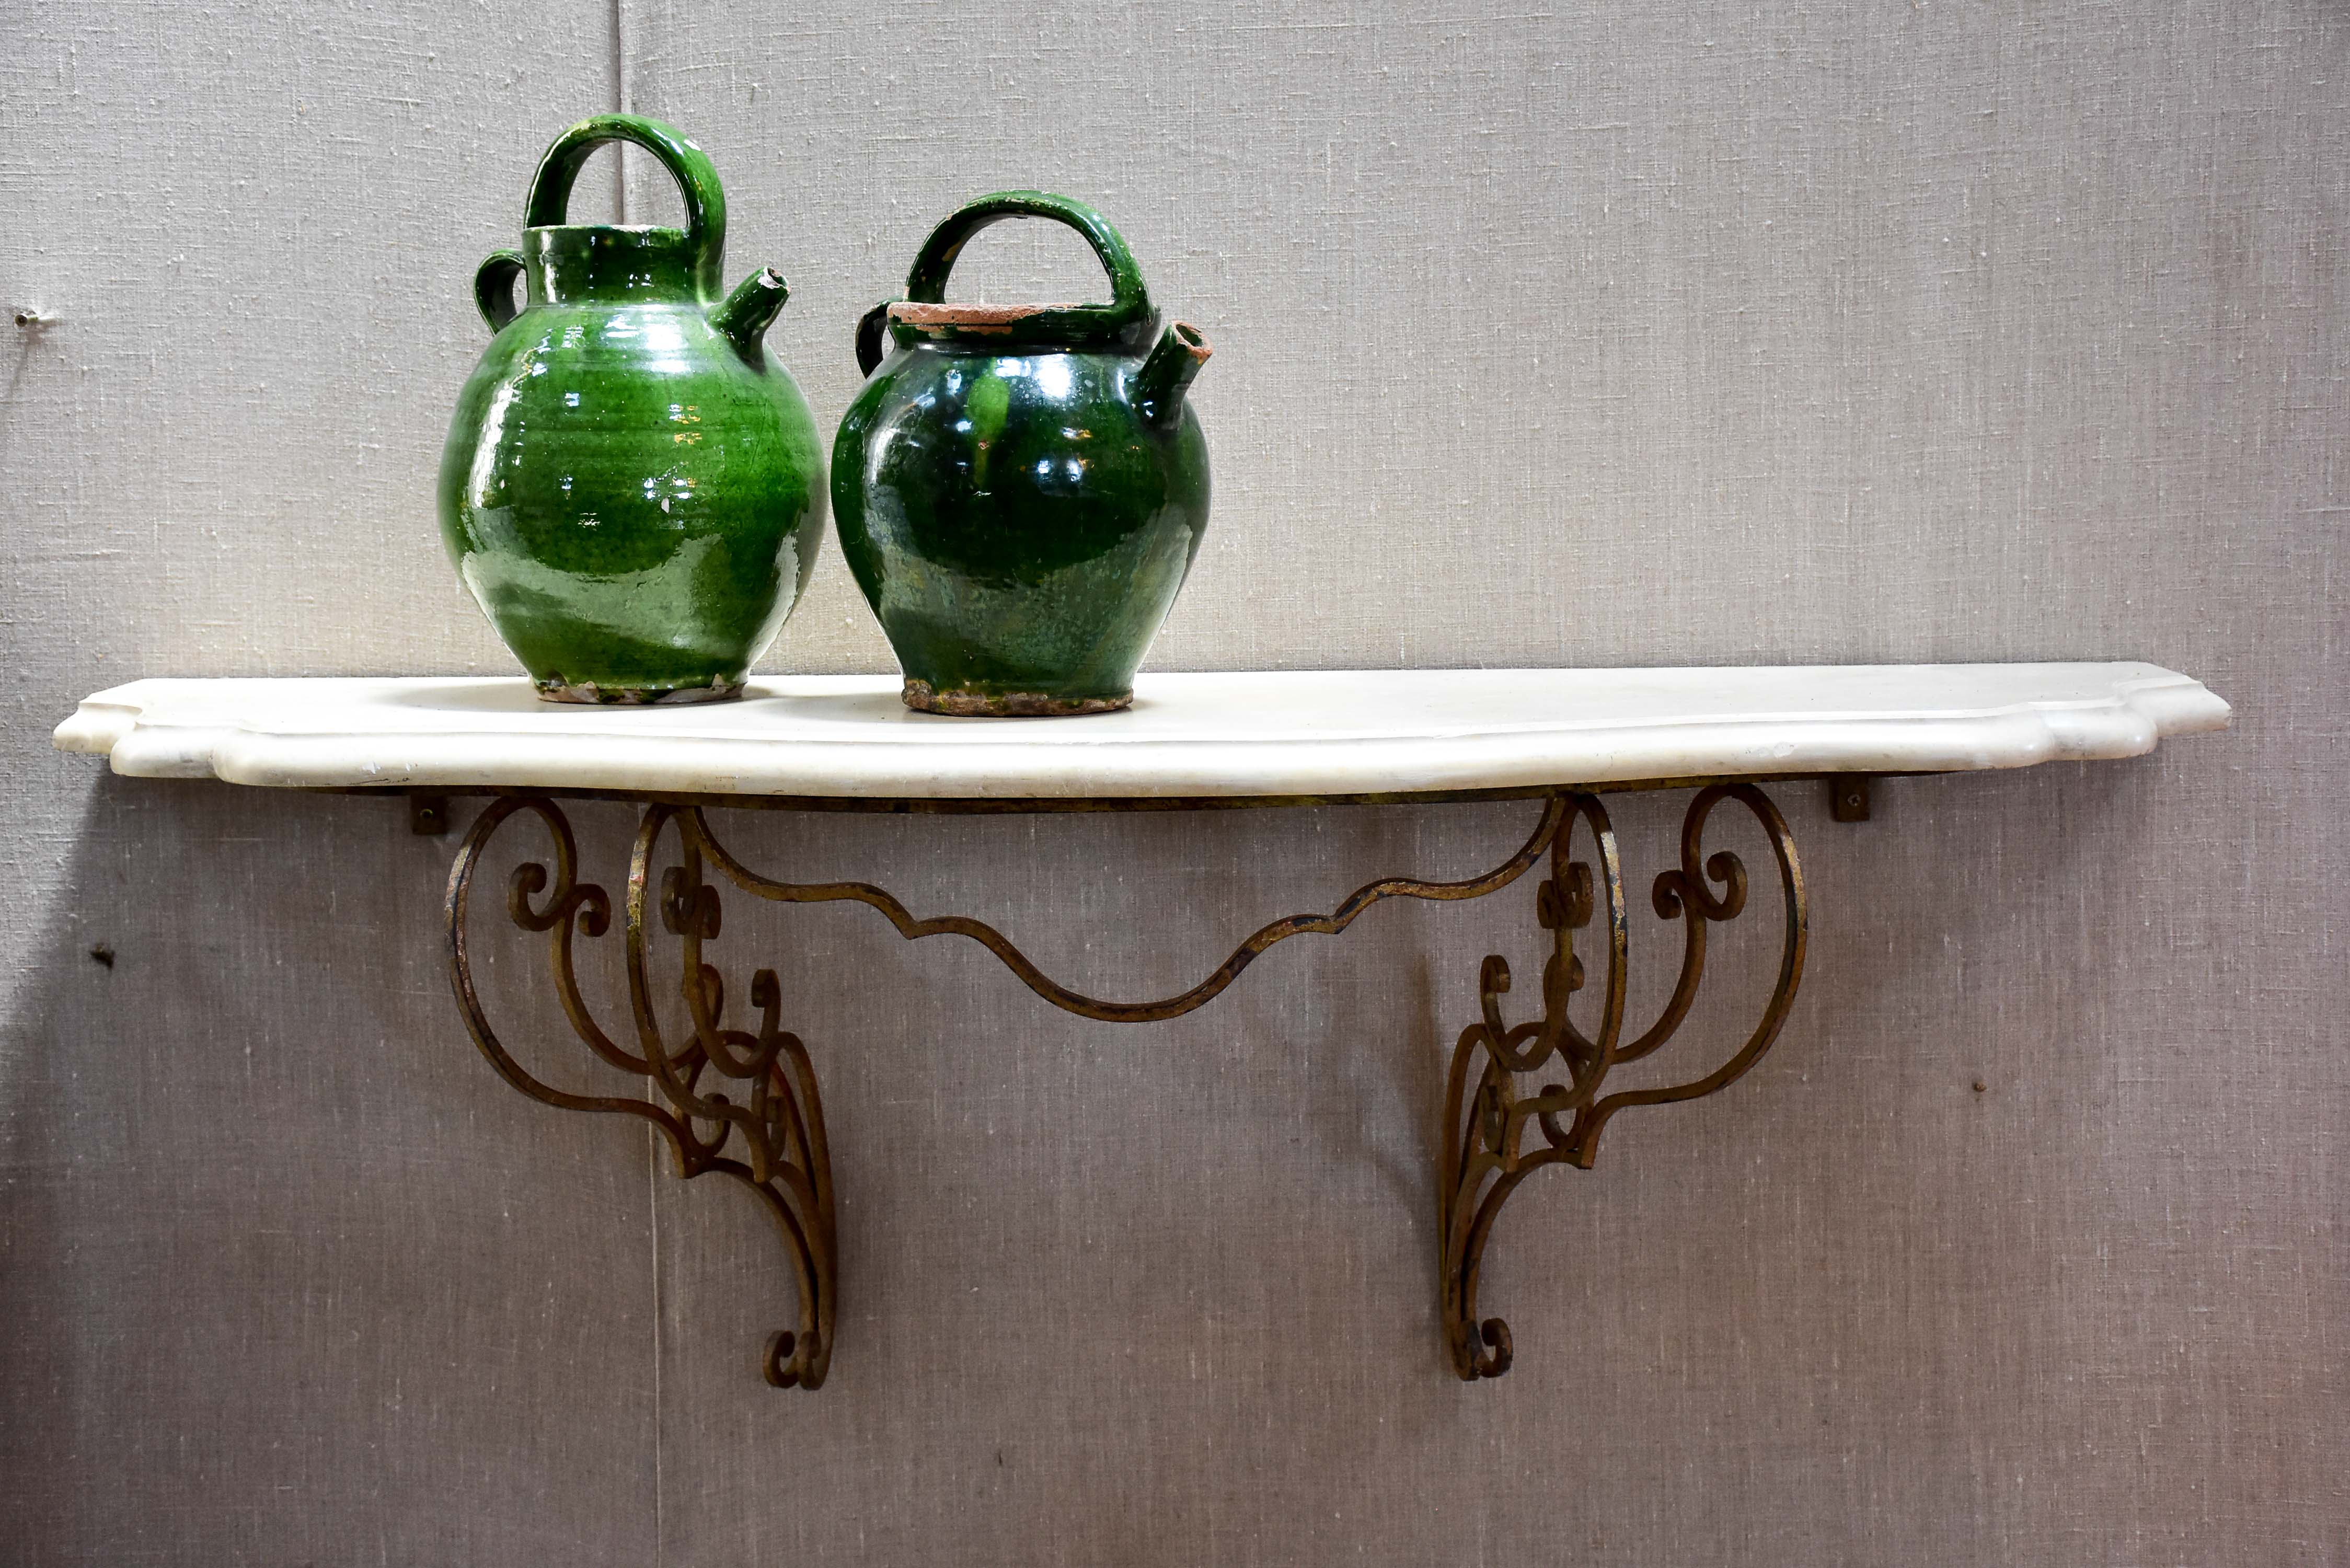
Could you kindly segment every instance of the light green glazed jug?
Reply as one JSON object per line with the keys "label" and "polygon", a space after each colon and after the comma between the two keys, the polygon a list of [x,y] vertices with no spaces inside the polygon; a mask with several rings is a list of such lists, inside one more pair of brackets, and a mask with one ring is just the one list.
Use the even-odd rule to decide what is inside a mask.
{"label": "light green glazed jug", "polygon": [[[782,275],[764,268],[718,301],[727,209],[716,173],[705,153],[669,125],[613,113],[574,124],[549,146],[529,190],[521,252],[494,252],[476,275],[476,302],[495,337],[461,394],[445,446],[438,490],[444,544],[464,584],[547,700],[586,702],[691,702],[738,696],[747,670],[774,639],[809,578],[825,524],[826,476],[819,437],[802,393],[761,341],[787,295]],[[567,198],[590,151],[615,140],[646,148],[677,181],[687,210],[686,228],[567,224]]]}

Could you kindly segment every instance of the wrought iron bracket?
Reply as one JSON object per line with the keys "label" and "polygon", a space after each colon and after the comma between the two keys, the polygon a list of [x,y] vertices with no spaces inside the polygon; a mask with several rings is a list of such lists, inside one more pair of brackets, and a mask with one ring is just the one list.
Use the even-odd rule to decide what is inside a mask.
{"label": "wrought iron bracket", "polygon": [[[470,828],[452,866],[445,903],[452,983],[473,1042],[504,1079],[531,1098],[559,1108],[641,1117],[660,1131],[684,1179],[721,1171],[757,1193],[778,1225],[799,1289],[798,1327],[771,1334],[761,1359],[763,1375],[775,1387],[820,1387],[828,1367],[837,1319],[836,1211],[824,1114],[810,1059],[799,1038],[780,1027],[781,988],[775,971],[763,968],[754,975],[749,998],[760,1015],[754,1031],[725,1026],[723,982],[703,954],[723,929],[719,896],[704,878],[699,815],[658,803],[645,807],[631,852],[624,914],[626,965],[638,1052],[607,1035],[583,1000],[574,967],[574,935],[598,939],[610,928],[611,902],[603,888],[578,879],[576,838],[560,807],[544,795],[495,798]],[[470,902],[483,851],[503,826],[520,814],[537,817],[553,841],[554,873],[536,861],[516,867],[508,888],[507,912],[514,925],[549,936],[549,963],[573,1033],[604,1063],[650,1080],[661,1100],[572,1093],[548,1085],[519,1064],[492,1028],[473,982],[468,935]],[[688,1029],[671,1042],[658,1013],[647,927],[652,918],[680,940],[679,995],[688,1011]],[[681,859],[653,888],[650,880],[660,842],[672,822],[679,827]],[[725,1081],[743,1085],[736,1095],[716,1088]]]}
{"label": "wrought iron bracket", "polygon": [[[1543,974],[1542,1016],[1515,1025],[1505,1023],[1499,1000],[1512,986],[1508,963],[1499,955],[1485,958],[1480,978],[1482,1018],[1463,1031],[1454,1049],[1446,1087],[1439,1197],[1440,1313],[1454,1371],[1465,1381],[1502,1376],[1513,1358],[1510,1330],[1500,1316],[1476,1320],[1479,1269],[1492,1227],[1511,1194],[1534,1169],[1561,1162],[1588,1170],[1607,1121],[1620,1110],[1696,1098],[1724,1088],[1750,1069],[1775,1040],[1791,1007],[1804,963],[1807,909],[1799,863],[1785,820],[1758,787],[1742,783],[1712,785],[1698,793],[1683,816],[1678,867],[1658,875],[1651,896],[1657,916],[1683,922],[1682,961],[1674,992],[1654,1025],[1627,1044],[1623,1038],[1629,927],[1623,874],[1612,826],[1601,799],[1586,793],[1565,796],[1572,811],[1549,841],[1550,872],[1537,891],[1537,922],[1554,937]],[[1785,931],[1777,981],[1759,1023],[1736,1053],[1701,1077],[1665,1086],[1601,1094],[1613,1070],[1663,1047],[1685,1022],[1703,976],[1708,926],[1738,919],[1747,902],[1747,877],[1740,858],[1726,851],[1704,858],[1701,843],[1709,817],[1723,800],[1734,800],[1754,815],[1769,837],[1783,888]],[[1604,910],[1606,981],[1596,1029],[1586,1037],[1569,1019],[1568,1002],[1587,981],[1573,937]],[[1523,1096],[1515,1080],[1554,1063],[1567,1077]],[[1593,863],[1568,857],[1577,820],[1586,825],[1594,845]],[[1529,1122],[1539,1127],[1544,1146],[1530,1152],[1520,1147]]]}
{"label": "wrought iron bracket", "polygon": [[[979,942],[1049,1003],[1081,1016],[1122,1023],[1170,1020],[1207,1004],[1267,948],[1295,934],[1337,934],[1371,904],[1394,897],[1450,901],[1482,897],[1508,886],[1547,856],[1550,871],[1537,887],[1536,919],[1553,936],[1538,1019],[1509,1025],[1499,1006],[1512,981],[1505,960],[1488,956],[1481,971],[1481,1018],[1459,1037],[1447,1081],[1439,1199],[1440,1310],[1452,1365],[1464,1380],[1501,1376],[1513,1357],[1508,1327],[1499,1317],[1476,1321],[1478,1268],[1498,1212],[1526,1175],[1548,1163],[1591,1167],[1602,1130],[1617,1111],[1711,1095],[1747,1072],[1779,1034],[1803,971],[1805,897],[1791,834],[1776,808],[1752,782],[1721,782],[1701,788],[1684,815],[1678,867],[1657,877],[1651,901],[1659,917],[1683,922],[1682,964],[1673,994],[1655,1025],[1628,1044],[1622,1042],[1629,921],[1615,833],[1598,794],[1560,790],[1544,794],[1542,815],[1528,840],[1492,870],[1458,883],[1388,877],[1363,886],[1328,913],[1291,916],[1258,929],[1201,982],[1171,997],[1131,1003],[1094,999],[1051,980],[993,927],[962,917],[917,918],[886,890],[863,883],[786,883],[751,871],[716,839],[699,803],[644,801],[628,873],[623,942],[636,1050],[619,1044],[593,1018],[576,981],[574,939],[606,935],[613,908],[603,888],[578,879],[577,840],[556,798],[544,793],[495,796],[466,833],[451,871],[446,909],[452,984],[470,1033],[491,1064],[515,1088],[547,1106],[643,1118],[660,1131],[683,1178],[723,1171],[758,1193],[778,1225],[798,1288],[798,1327],[771,1335],[761,1363],[770,1384],[815,1389],[826,1377],[837,1325],[837,1258],[833,1182],[821,1103],[808,1052],[781,1023],[782,992],[775,970],[756,971],[749,992],[755,1028],[727,1026],[723,982],[704,956],[723,928],[714,873],[746,895],[777,903],[861,902],[878,910],[908,940],[955,934]],[[476,872],[490,840],[516,815],[535,816],[551,842],[553,866],[527,861],[513,872],[505,904],[513,924],[549,938],[548,960],[570,1029],[598,1060],[651,1082],[644,1098],[578,1094],[549,1085],[519,1065],[491,1026],[473,978],[467,928]],[[1747,901],[1746,871],[1734,854],[1701,854],[1706,824],[1723,800],[1752,812],[1768,837],[1782,883],[1786,929],[1778,979],[1760,1023],[1741,1048],[1705,1076],[1668,1086],[1600,1094],[1609,1073],[1665,1045],[1687,1018],[1703,974],[1708,926],[1738,919]],[[1568,1018],[1568,1002],[1586,982],[1573,936],[1606,912],[1606,982],[1596,1028],[1586,1037]],[[655,982],[650,925],[679,940],[677,979],[668,991]],[[1555,1063],[1569,1080],[1522,1096],[1515,1078]],[[674,826],[679,861],[652,884],[660,842]],[[681,1003],[687,1026],[672,1039],[656,1002]],[[1594,841],[1591,863],[1569,857],[1578,821]],[[1544,1147],[1521,1150],[1527,1124],[1540,1127]]]}

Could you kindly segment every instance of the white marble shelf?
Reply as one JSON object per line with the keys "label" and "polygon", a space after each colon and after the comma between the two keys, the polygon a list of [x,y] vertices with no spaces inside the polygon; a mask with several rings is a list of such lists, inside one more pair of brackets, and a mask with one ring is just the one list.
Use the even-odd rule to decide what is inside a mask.
{"label": "white marble shelf", "polygon": [[542,703],[521,678],[144,679],[92,695],[54,733],[59,750],[108,755],[116,773],[278,787],[566,788],[647,793],[926,799],[1026,799],[1393,794],[1720,776],[1979,770],[2143,754],[2166,736],[2225,728],[2230,709],[2193,679],[2143,663],[1145,674],[1128,713],[1061,719],[960,719],[908,712],[891,676],[756,678],[739,702],[672,708],[600,708]]}

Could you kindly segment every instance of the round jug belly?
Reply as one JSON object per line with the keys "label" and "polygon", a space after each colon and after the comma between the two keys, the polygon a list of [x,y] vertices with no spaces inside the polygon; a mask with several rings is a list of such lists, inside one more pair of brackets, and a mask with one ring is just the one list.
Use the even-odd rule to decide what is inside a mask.
{"label": "round jug belly", "polygon": [[816,428],[804,400],[778,368],[747,366],[716,338],[699,310],[653,305],[618,310],[534,309],[504,329],[461,397],[440,483],[445,542],[462,579],[546,697],[574,701],[671,701],[731,697],[779,630],[811,575],[824,522],[824,470]]}
{"label": "round jug belly", "polygon": [[1206,528],[1209,495],[1206,442],[1190,410],[1165,429],[1152,427],[1126,398],[1126,367],[1111,357],[1074,354],[977,355],[925,345],[909,351],[892,375],[871,383],[846,417],[836,450],[835,516],[845,556],[903,667],[909,707],[959,715],[1029,716],[1111,711],[1129,702],[1133,676],[1180,592]]}

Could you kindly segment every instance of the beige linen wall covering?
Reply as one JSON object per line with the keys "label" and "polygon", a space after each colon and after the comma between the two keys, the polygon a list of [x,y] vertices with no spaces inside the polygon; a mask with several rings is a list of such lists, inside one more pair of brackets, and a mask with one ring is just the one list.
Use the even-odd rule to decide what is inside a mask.
{"label": "beige linen wall covering", "polygon": [[[18,4],[0,43],[0,296],[55,320],[0,332],[8,962],[0,984],[0,1556],[28,1563],[2282,1563],[2350,1559],[2350,1275],[2342,529],[2350,519],[2350,21],[2331,0],[2021,4],[881,5]],[[2238,705],[2238,728],[2133,763],[1887,785],[1871,825],[1834,826],[1812,791],[1784,791],[1816,889],[1811,977],[1778,1050],[1729,1095],[1620,1127],[1593,1174],[1556,1173],[1513,1201],[1486,1283],[1518,1334],[1518,1369],[1474,1388],[1445,1373],[1433,1324],[1431,1161],[1442,1061],[1488,950],[1534,960],[1530,892],[1458,909],[1382,908],[1339,941],[1284,945],[1206,1012],[1146,1031],[1059,1016],[971,949],[906,946],[862,910],[729,915],[729,951],[774,954],[833,1106],[847,1268],[840,1351],[821,1393],[774,1394],[751,1374],[758,1337],[788,1316],[785,1274],[748,1200],[672,1182],[634,1131],[541,1110],[497,1084],[461,1035],[434,954],[447,851],[380,802],[113,780],[46,745],[75,698],[131,675],[508,670],[440,556],[429,487],[451,397],[483,341],[466,285],[481,254],[512,238],[531,161],[562,123],[619,102],[673,119],[712,149],[733,201],[734,270],[775,261],[795,288],[774,340],[828,422],[852,393],[851,325],[956,201],[1033,182],[1097,202],[1219,351],[1196,391],[1219,461],[1213,530],[1156,662],[1187,668],[2145,658],[2197,674]],[[731,831],[762,862],[998,920],[1059,972],[1120,995],[1187,982],[1240,931],[1388,870],[1463,873],[1523,831],[1518,807],[1024,821],[757,819]],[[772,668],[881,670],[888,654],[832,552]],[[1073,247],[1000,229],[973,247],[970,285],[1008,298],[1085,284]],[[1633,875],[1655,870],[1677,803],[1625,805]],[[520,942],[499,944],[498,1005],[541,1003]],[[590,857],[614,877],[624,815],[588,811]],[[641,219],[674,200],[632,165],[625,202]]]}

